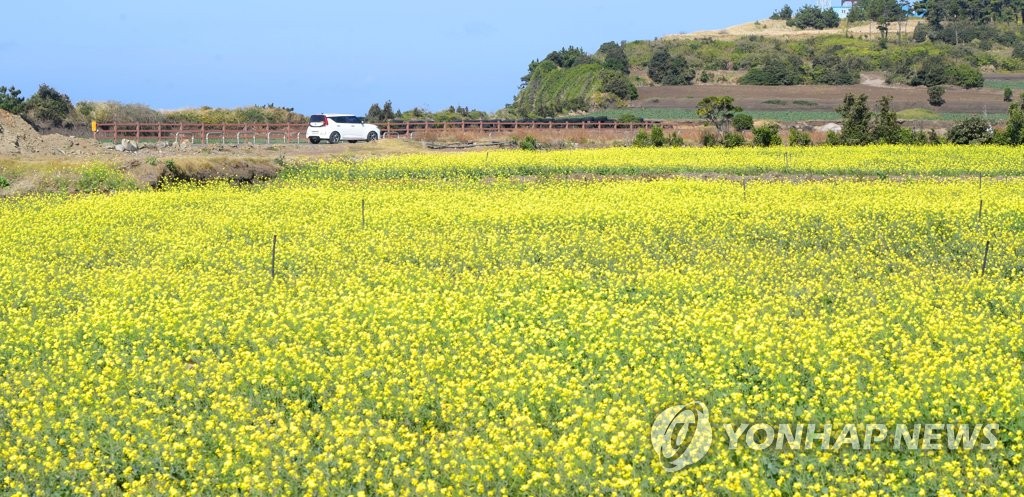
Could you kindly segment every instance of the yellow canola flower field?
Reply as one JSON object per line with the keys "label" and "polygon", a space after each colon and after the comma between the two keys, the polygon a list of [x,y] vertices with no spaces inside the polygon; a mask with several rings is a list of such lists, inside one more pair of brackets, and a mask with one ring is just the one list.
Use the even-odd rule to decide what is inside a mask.
{"label": "yellow canola flower field", "polygon": [[[0,201],[0,495],[875,495],[1024,495],[1024,236],[1024,179],[936,178],[790,180],[629,179],[631,165],[609,180],[509,177],[508,163],[540,167],[568,158],[583,165],[600,150],[581,155],[514,152],[400,157],[313,165],[257,187],[214,184],[100,196],[32,197]],[[998,446],[992,450],[776,450],[730,449],[725,434],[717,431],[707,458],[683,471],[668,473],[651,447],[651,423],[666,406],[704,401],[714,423],[998,423]],[[388,164],[422,172],[422,178],[389,177]],[[451,175],[460,156],[481,178]],[[629,150],[654,169],[661,154]],[[980,165],[996,175],[1004,157]],[[607,150],[609,168],[626,150]],[[876,150],[845,149],[846,154],[876,155]]]}
{"label": "yellow canola flower field", "polygon": [[692,173],[841,175],[890,177],[927,175],[960,177],[965,175],[1024,176],[1024,147],[980,146],[933,146],[873,145],[853,149],[849,147],[701,148],[618,148],[571,150],[536,153],[513,151],[464,152],[440,154],[413,154],[375,157],[358,161],[325,161],[306,170],[306,177],[318,176],[331,179],[446,178],[504,176],[610,175],[664,175]]}

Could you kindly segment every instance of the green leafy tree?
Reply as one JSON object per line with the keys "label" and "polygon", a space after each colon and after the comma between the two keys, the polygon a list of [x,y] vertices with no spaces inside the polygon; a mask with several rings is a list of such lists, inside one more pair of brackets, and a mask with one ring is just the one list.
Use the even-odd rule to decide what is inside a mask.
{"label": "green leafy tree", "polygon": [[40,121],[47,122],[55,126],[62,126],[74,108],[68,96],[45,84],[41,84],[37,92],[25,103],[25,112],[31,117],[33,121]]}
{"label": "green leafy tree", "polygon": [[939,86],[947,83],[947,69],[949,64],[943,57],[933,56],[923,60],[920,67],[913,77],[910,82],[912,86],[926,86],[928,87]]}
{"label": "green leafy tree", "polygon": [[1010,88],[1005,88],[1003,94],[1003,98],[1004,102],[1012,102],[1013,100],[1013,90]]}
{"label": "green leafy tree", "polygon": [[905,130],[899,125],[896,113],[891,108],[892,97],[887,96],[881,98],[878,105],[878,109],[874,116],[871,131],[873,141],[882,143],[893,144],[903,143],[905,140]]}
{"label": "green leafy tree", "polygon": [[690,85],[697,74],[689,65],[685,58],[677,56],[672,56],[667,49],[660,47],[653,54],[648,66],[648,74],[652,81],[659,84],[670,85]]}
{"label": "green leafy tree", "polygon": [[552,52],[544,59],[554,63],[557,67],[564,68],[569,68],[586,64],[594,63],[594,59],[586,52],[580,48],[571,46],[557,51]]}
{"label": "green leafy tree", "polygon": [[636,87],[624,73],[613,71],[605,71],[603,78],[602,91],[612,94],[624,100],[633,100],[638,98],[638,91]]}
{"label": "green leafy tree", "polygon": [[789,86],[802,84],[806,82],[802,59],[795,55],[773,56],[767,58],[760,64],[752,68],[739,80],[739,84],[766,86]]}
{"label": "green leafy tree", "polygon": [[370,107],[366,113],[365,117],[366,121],[373,123],[378,123],[384,121],[383,114],[381,106],[377,103],[373,103]]}
{"label": "green leafy tree", "polygon": [[788,144],[791,146],[810,146],[812,142],[810,134],[802,131],[792,126],[789,131]]}
{"label": "green leafy tree", "polygon": [[743,113],[739,113],[734,116],[732,122],[733,126],[736,131],[746,131],[754,129],[754,121],[753,117],[748,114]]}
{"label": "green leafy tree", "polygon": [[774,12],[770,17],[771,20],[790,20],[793,16],[793,11],[791,7],[786,3],[782,8]]}
{"label": "green leafy tree", "polygon": [[1020,145],[1024,144],[1024,110],[1021,103],[1012,103],[1009,109],[1006,128],[1004,134],[1006,143],[1012,145]]}
{"label": "green leafy tree", "polygon": [[838,27],[841,21],[837,13],[831,9],[823,9],[817,6],[811,5],[806,5],[794,14],[791,20],[787,21],[787,25],[803,29],[815,29],[819,30]]}
{"label": "green leafy tree", "polygon": [[779,125],[775,123],[769,123],[756,127],[753,130],[753,140],[752,142],[754,146],[765,147],[778,146],[782,144],[781,137],[779,133],[780,129]]}
{"label": "green leafy tree", "polygon": [[727,148],[734,148],[746,145],[746,139],[742,133],[733,132],[725,133],[722,139],[722,144]]}
{"label": "green leafy tree", "polygon": [[606,42],[600,46],[597,53],[604,56],[604,66],[609,69],[623,73],[628,75],[630,71],[630,66],[628,58],[623,48],[619,43],[613,42]]}
{"label": "green leafy tree", "polygon": [[25,99],[21,95],[21,91],[12,86],[13,87],[0,86],[0,109],[1,109],[13,114],[19,114],[23,112]]}
{"label": "green leafy tree", "polygon": [[847,93],[842,105],[835,110],[843,117],[843,130],[838,136],[838,143],[848,145],[858,145],[869,144],[872,140],[871,125],[872,113],[867,103],[868,97],[863,94],[856,96]]}
{"label": "green leafy tree", "polygon": [[977,116],[973,116],[959,122],[952,127],[947,134],[947,138],[950,143],[962,145],[983,144],[987,144],[992,142],[994,134],[991,124],[987,121]]}
{"label": "green leafy tree", "polygon": [[935,86],[929,86],[927,90],[928,100],[929,104],[936,107],[940,107],[945,104],[944,96],[945,92],[945,86],[937,85]]}
{"label": "green leafy tree", "polygon": [[737,113],[742,112],[742,108],[734,104],[734,98],[727,96],[711,96],[703,99],[698,103],[697,110],[697,115],[715,127],[719,134],[724,132],[730,124]]}

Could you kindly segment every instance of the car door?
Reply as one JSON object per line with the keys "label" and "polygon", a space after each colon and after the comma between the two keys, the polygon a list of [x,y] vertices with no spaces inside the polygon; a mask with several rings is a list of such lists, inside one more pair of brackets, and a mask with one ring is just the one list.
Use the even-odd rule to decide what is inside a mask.
{"label": "car door", "polygon": [[345,135],[346,140],[357,140],[365,138],[363,137],[361,132],[362,124],[360,118],[353,116],[347,116],[345,122],[346,122],[345,127],[346,128]]}

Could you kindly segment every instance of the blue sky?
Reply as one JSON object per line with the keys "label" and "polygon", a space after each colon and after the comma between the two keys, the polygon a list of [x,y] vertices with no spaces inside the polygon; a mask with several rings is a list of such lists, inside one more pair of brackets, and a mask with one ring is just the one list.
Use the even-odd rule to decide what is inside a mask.
{"label": "blue sky", "polygon": [[326,111],[364,113],[371,103],[390,99],[399,110],[418,106],[437,111],[455,104],[494,112],[511,101],[530,61],[563,46],[574,45],[594,52],[602,42],[655,38],[667,34],[719,28],[766,17],[783,3],[738,0],[728,4],[688,1],[518,0],[513,2],[312,0],[306,2],[187,0],[164,2],[113,0],[50,0],[41,4],[17,0],[4,6],[5,22],[0,34],[0,86],[16,86],[28,96],[42,83],[48,83],[77,101],[92,100],[143,103],[159,109],[175,109],[205,105],[225,107],[273,103],[307,114]]}

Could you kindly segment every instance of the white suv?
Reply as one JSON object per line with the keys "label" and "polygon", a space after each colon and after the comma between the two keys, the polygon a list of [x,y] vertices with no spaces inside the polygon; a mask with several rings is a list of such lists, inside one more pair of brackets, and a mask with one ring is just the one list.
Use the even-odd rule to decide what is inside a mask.
{"label": "white suv", "polygon": [[322,140],[327,140],[334,145],[345,139],[351,143],[359,141],[371,142],[377,140],[381,135],[380,129],[375,125],[363,123],[363,119],[350,114],[318,114],[311,116],[306,135],[307,139],[313,144],[317,144]]}

